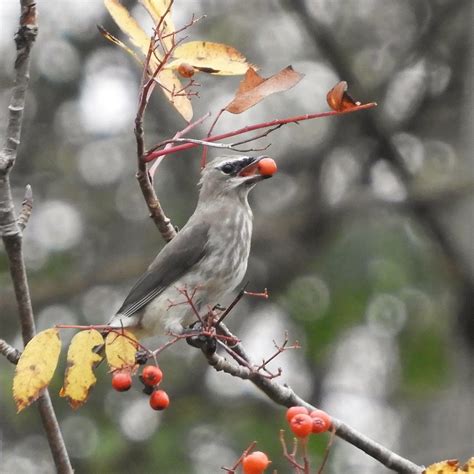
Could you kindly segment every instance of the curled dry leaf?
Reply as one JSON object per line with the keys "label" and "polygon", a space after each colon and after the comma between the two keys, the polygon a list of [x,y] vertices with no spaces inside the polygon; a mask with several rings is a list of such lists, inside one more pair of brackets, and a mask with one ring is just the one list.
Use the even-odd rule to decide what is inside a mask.
{"label": "curled dry leaf", "polygon": [[58,330],[54,328],[42,331],[29,341],[24,350],[17,364],[13,381],[13,397],[16,403],[18,413],[28,406],[38,398],[49,384],[54,374],[61,349],[61,343]]}
{"label": "curled dry leaf", "polygon": [[241,82],[234,99],[229,103],[225,109],[230,113],[239,114],[250,108],[268,96],[274,93],[286,91],[296,85],[304,76],[293,69],[292,66],[288,66],[274,75],[268,78],[263,78],[252,68],[248,69],[244,78]]}
{"label": "curled dry leaf", "polygon": [[60,397],[67,397],[69,403],[72,408],[76,409],[83,405],[87,400],[90,391],[96,382],[96,378],[94,374],[93,369],[96,363],[102,360],[102,356],[93,350],[104,343],[103,336],[96,330],[92,329],[79,332],[73,338],[68,349],[67,360],[67,366],[63,386],[60,391]]}
{"label": "curled dry leaf", "polygon": [[342,81],[337,84],[328,92],[327,97],[327,102],[331,109],[339,112],[351,109],[361,105],[360,101],[355,101],[347,92],[348,85],[346,81]]}
{"label": "curled dry leaf", "polygon": [[105,350],[107,361],[111,371],[121,370],[121,369],[134,367],[136,364],[135,357],[138,347],[138,342],[136,336],[131,332],[127,330],[121,330],[118,332],[111,332],[106,336],[105,343]]}
{"label": "curled dry leaf", "polygon": [[178,46],[173,53],[174,60],[166,66],[172,69],[178,69],[182,63],[187,63],[197,70],[216,75],[240,75],[245,74],[250,65],[245,57],[236,49],[230,46],[224,44],[205,41],[191,41]]}

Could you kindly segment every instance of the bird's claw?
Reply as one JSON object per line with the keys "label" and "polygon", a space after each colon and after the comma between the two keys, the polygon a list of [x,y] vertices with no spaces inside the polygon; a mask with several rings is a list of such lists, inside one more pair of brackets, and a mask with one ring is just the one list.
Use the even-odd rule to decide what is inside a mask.
{"label": "bird's claw", "polygon": [[198,321],[185,328],[185,334],[190,334],[186,338],[186,342],[190,345],[194,347],[198,348],[202,350],[208,354],[213,354],[217,348],[217,344],[216,339],[213,335],[205,334],[203,332],[202,324]]}

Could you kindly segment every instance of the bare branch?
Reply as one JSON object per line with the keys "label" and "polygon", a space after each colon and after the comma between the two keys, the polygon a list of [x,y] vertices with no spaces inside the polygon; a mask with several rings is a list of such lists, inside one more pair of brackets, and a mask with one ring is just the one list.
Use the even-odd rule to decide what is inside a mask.
{"label": "bare branch", "polygon": [[[327,117],[345,115],[351,113],[376,107],[376,103],[370,102],[372,103],[363,104],[347,110],[341,111],[330,111],[312,114],[306,114],[269,121],[247,126],[237,130],[218,135],[207,137],[207,142],[214,142],[253,131],[265,128],[272,128],[281,125]],[[166,155],[193,148],[200,145],[192,143],[185,143],[187,144],[178,145],[166,150],[160,150],[154,151],[145,156],[145,161],[147,162],[152,161],[160,156]]]}
{"label": "bare branch", "polygon": [[[209,147],[232,150],[233,151],[240,152],[261,151],[267,149],[269,145],[259,148],[254,148],[244,149],[236,148],[237,144],[233,143],[228,144],[222,143],[217,143],[209,142],[204,140],[188,138],[175,138],[166,140],[157,145],[160,146],[167,144],[180,143],[194,143],[192,144]],[[243,142],[248,142],[254,140],[254,138],[250,139]]]}
{"label": "bare branch", "polygon": [[0,353],[6,357],[10,362],[16,365],[21,355],[21,352],[17,349],[12,346],[2,339],[0,339]]}
{"label": "bare branch", "polygon": [[[15,64],[15,85],[13,89],[10,103],[5,143],[0,152],[0,232],[5,248],[11,276],[16,298],[23,341],[25,345],[35,334],[35,324],[25,266],[22,245],[22,224],[26,224],[28,212],[18,221],[15,213],[10,183],[10,173],[15,163],[18,148],[20,141],[26,93],[28,85],[30,64],[30,52],[37,35],[38,29],[36,19],[36,5],[34,0],[20,0],[21,8],[20,25],[15,37],[17,52]],[[63,474],[68,474],[73,472],[72,468],[49,395],[46,390],[37,402],[43,426],[47,436],[57,472]]]}
{"label": "bare branch", "polygon": [[156,84],[155,80],[159,73],[163,68],[172,53],[174,49],[175,45],[167,51],[163,58],[152,72],[150,78],[148,72],[151,59],[154,54],[154,50],[156,43],[160,39],[160,23],[155,30],[154,35],[150,40],[149,50],[144,65],[137,112],[135,119],[135,132],[137,151],[137,171],[136,176],[145,201],[149,210],[150,216],[166,242],[170,241],[177,234],[169,218],[165,215],[164,211],[152,185],[151,181],[144,158],[145,154],[145,140],[143,124],[144,116],[150,96]]}
{"label": "bare branch", "polygon": [[[223,371],[231,375],[250,381],[276,403],[285,407],[298,406],[303,406],[312,411],[317,408],[300,397],[288,386],[274,381],[257,371],[251,370],[246,366],[238,366],[215,353],[211,354],[203,352],[208,362],[216,371]],[[423,468],[393,452],[346,424],[342,421],[332,417],[332,422],[338,436],[377,460],[388,468],[400,473],[421,473]],[[234,352],[238,354],[245,361],[246,365],[251,364],[250,359],[241,343],[237,342],[232,348]],[[221,323],[218,329],[221,333],[229,337],[235,336]]]}

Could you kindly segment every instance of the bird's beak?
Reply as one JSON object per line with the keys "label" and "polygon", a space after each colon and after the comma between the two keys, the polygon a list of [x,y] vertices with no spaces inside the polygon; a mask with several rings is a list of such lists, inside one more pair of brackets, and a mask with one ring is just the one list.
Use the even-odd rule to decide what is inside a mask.
{"label": "bird's beak", "polygon": [[266,156],[259,156],[261,157],[256,157],[253,161],[244,167],[239,171],[238,176],[245,178],[245,183],[252,184],[267,178],[271,178],[271,175],[265,175],[261,174],[258,164],[263,158],[266,158]]}

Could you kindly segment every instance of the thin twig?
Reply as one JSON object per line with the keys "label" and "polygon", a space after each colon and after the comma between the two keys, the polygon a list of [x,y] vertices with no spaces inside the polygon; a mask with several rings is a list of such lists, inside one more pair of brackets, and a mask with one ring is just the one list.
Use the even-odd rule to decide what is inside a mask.
{"label": "thin twig", "polygon": [[[225,106],[224,108],[220,109],[216,116],[216,117],[210,127],[206,136],[206,140],[211,136],[214,129],[222,115],[225,111]],[[205,166],[207,161],[208,148],[207,147],[203,147],[201,161],[201,168],[202,170]]]}
{"label": "thin twig", "polygon": [[[251,361],[240,341],[231,348],[245,363],[239,366],[227,360],[216,353],[210,354],[203,351],[208,363],[218,371],[223,371],[231,375],[250,381],[276,403],[286,407],[297,406],[303,406],[312,411],[317,408],[300,397],[288,386],[279,383],[254,370],[249,370],[248,365]],[[423,470],[423,466],[419,466],[388,449],[336,418],[332,417],[332,422],[338,436],[377,460],[388,468],[400,473],[420,474]],[[229,337],[235,336],[222,323],[217,330]],[[238,359],[234,359],[239,363]]]}
{"label": "thin twig", "polygon": [[317,474],[322,474],[329,457],[330,452],[335,438],[335,428],[333,425],[331,428],[329,441],[325,449],[325,453],[324,454],[323,459],[319,468]]}
{"label": "thin twig", "polygon": [[280,437],[279,435],[280,442],[282,446],[283,454],[284,456],[295,469],[296,473],[304,470],[304,466],[298,463],[295,458],[297,446],[297,442],[295,437],[294,442],[292,453],[290,453],[289,454],[284,435],[285,434],[284,430],[280,430]]}
{"label": "thin twig", "polygon": [[22,232],[25,228],[31,215],[33,207],[33,195],[31,186],[27,185],[25,190],[25,194],[20,213],[17,219],[17,224]]}
{"label": "thin twig", "polygon": [[[29,79],[30,59],[30,52],[38,32],[35,0],[20,0],[21,10],[20,25],[15,37],[17,52],[15,64],[15,82],[10,103],[5,143],[0,152],[0,233],[4,244],[17,303],[21,331],[24,345],[28,343],[35,334],[35,325],[24,259],[22,241],[22,234],[14,208],[10,182],[10,173],[15,163],[20,141],[26,93]],[[69,458],[54,410],[47,389],[38,400],[37,405],[57,472],[61,474],[68,474],[73,472]]]}
{"label": "thin twig", "polygon": [[142,77],[142,83],[139,96],[139,102],[135,119],[135,132],[137,152],[137,171],[136,176],[145,201],[149,210],[150,216],[166,242],[170,241],[177,234],[170,220],[165,214],[163,209],[152,185],[144,159],[145,147],[145,140],[143,124],[144,116],[147,107],[151,92],[153,91],[156,77],[163,68],[166,61],[169,57],[169,51],[165,56],[152,73],[151,77],[148,77],[148,71],[155,41],[156,31],[155,29],[155,36],[151,38],[149,49],[144,66]]}
{"label": "thin twig", "polygon": [[[291,123],[297,123],[303,121],[327,117],[344,115],[363,110],[370,109],[376,107],[376,103],[370,102],[372,103],[363,104],[347,110],[341,111],[330,111],[312,114],[307,114],[284,118],[256,124],[222,134],[209,137],[208,136],[206,141],[213,142],[239,135],[263,128],[271,128],[279,125],[283,125]],[[161,156],[166,155],[193,148],[199,146],[199,145],[192,143],[187,143],[164,150],[158,150],[151,153],[145,157],[145,161],[149,162]]]}
{"label": "thin twig", "polygon": [[235,472],[244,459],[255,447],[257,443],[256,441],[253,441],[243,452],[242,454],[236,462],[231,468],[222,467],[220,468],[224,470],[230,474],[235,474]]}
{"label": "thin twig", "polygon": [[[180,138],[184,135],[188,133],[201,124],[211,116],[210,111],[198,119],[190,123],[183,129],[175,134],[174,139]],[[153,182],[154,176],[159,165],[164,158],[163,156],[153,162],[148,171],[151,182]],[[172,147],[172,143],[165,146],[165,149]]]}

